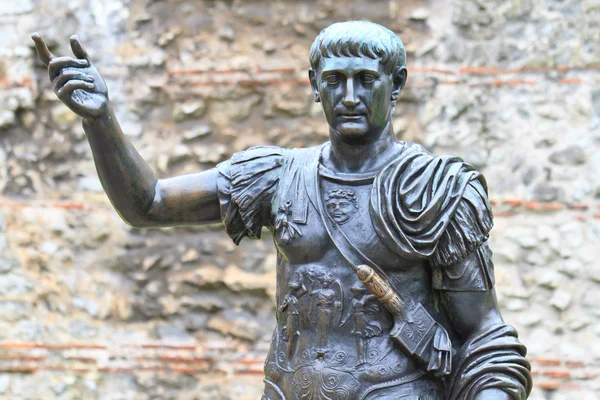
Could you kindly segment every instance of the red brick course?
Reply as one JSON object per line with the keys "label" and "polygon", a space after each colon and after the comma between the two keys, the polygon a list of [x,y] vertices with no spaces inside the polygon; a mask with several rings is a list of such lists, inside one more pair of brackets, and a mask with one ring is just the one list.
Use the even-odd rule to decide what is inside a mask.
{"label": "red brick course", "polygon": [[[0,372],[19,374],[31,374],[40,371],[64,371],[77,374],[85,374],[94,371],[105,374],[166,373],[186,374],[198,376],[217,372],[253,375],[263,375],[263,354],[250,354],[244,346],[228,344],[206,345],[186,345],[165,342],[134,344],[71,343],[67,344],[28,343],[0,342]],[[535,387],[542,390],[578,390],[589,384],[583,383],[598,378],[600,371],[600,364],[578,360],[563,360],[555,358],[541,358],[530,357]],[[63,361],[57,362],[57,358]]]}

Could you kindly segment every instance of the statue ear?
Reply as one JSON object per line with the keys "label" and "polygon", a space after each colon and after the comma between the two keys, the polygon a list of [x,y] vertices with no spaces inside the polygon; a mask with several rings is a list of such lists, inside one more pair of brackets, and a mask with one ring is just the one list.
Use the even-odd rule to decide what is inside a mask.
{"label": "statue ear", "polygon": [[393,82],[393,88],[391,100],[395,103],[396,102],[406,83],[407,79],[407,70],[405,66],[398,66],[394,71],[392,76]]}
{"label": "statue ear", "polygon": [[318,83],[317,85],[316,74],[315,72],[311,67],[308,72],[310,82],[314,96],[315,102],[320,102],[320,97],[318,89]]}

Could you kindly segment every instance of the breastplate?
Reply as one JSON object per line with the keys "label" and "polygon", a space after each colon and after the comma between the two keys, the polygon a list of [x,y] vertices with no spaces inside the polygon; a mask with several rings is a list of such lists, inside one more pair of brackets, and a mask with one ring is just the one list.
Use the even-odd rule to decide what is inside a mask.
{"label": "breastplate", "polygon": [[[322,168],[317,183],[318,189],[308,193],[308,206],[303,223],[295,222],[290,211],[294,206],[294,196],[280,198],[281,205],[275,218],[274,240],[279,253],[277,273],[277,323],[270,351],[265,364],[266,399],[363,399],[380,389],[428,378],[416,366],[390,339],[389,334],[393,324],[392,317],[360,281],[353,268],[338,250],[328,234],[317,209],[325,210],[356,246],[386,270],[389,280],[409,300],[431,306],[430,277],[423,262],[403,260],[388,250],[378,238],[369,216],[369,205],[372,177],[335,175]],[[323,208],[316,206],[317,201],[322,202]]]}

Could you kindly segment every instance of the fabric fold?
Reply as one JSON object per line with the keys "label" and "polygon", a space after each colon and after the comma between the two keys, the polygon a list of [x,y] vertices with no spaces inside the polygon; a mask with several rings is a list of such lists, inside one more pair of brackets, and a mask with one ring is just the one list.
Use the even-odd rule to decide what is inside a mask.
{"label": "fabric fold", "polygon": [[487,198],[487,187],[484,177],[461,159],[453,156],[433,156],[416,144],[407,147],[397,159],[384,168],[378,175],[373,186],[370,205],[371,219],[381,240],[395,253],[405,259],[419,259],[430,258],[434,265],[444,265],[459,261],[485,241],[492,226],[492,215]]}
{"label": "fabric fold", "polygon": [[527,398],[532,388],[531,367],[526,358],[526,347],[519,342],[516,330],[508,325],[496,325],[488,328],[464,344],[457,353],[454,359],[453,373],[449,380],[450,384],[448,400],[474,400],[481,391],[488,389],[499,389],[508,394],[512,400],[521,400]]}
{"label": "fabric fold", "polygon": [[445,376],[451,373],[452,365],[452,344],[447,331],[440,326],[438,326],[434,335],[432,353],[427,367],[427,371],[434,372],[436,376]]}
{"label": "fabric fold", "polygon": [[244,237],[256,239],[260,238],[262,227],[268,225],[270,220],[271,202],[280,179],[285,159],[284,150],[278,147],[270,146],[259,146],[234,154],[231,160],[218,164],[217,169],[219,173],[217,180],[217,190],[220,203],[221,216],[227,232],[231,239],[238,245]]}

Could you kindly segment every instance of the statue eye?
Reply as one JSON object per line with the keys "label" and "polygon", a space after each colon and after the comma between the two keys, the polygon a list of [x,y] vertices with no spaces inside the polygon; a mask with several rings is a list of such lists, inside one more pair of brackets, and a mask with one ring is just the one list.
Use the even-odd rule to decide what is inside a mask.
{"label": "statue eye", "polygon": [[361,76],[361,81],[364,83],[369,84],[375,82],[375,81],[377,78],[374,74],[368,73],[362,73]]}
{"label": "statue eye", "polygon": [[333,85],[334,85],[340,82],[340,78],[338,74],[331,74],[324,78],[324,79],[328,84]]}

